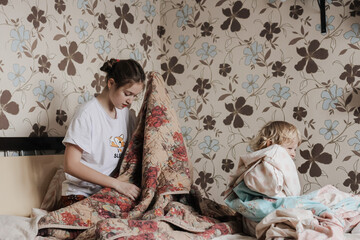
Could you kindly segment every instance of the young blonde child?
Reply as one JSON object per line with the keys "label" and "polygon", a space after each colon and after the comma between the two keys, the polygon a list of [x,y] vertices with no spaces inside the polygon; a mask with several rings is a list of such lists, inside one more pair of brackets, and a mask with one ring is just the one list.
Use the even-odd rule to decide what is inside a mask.
{"label": "young blonde child", "polygon": [[247,202],[253,198],[280,198],[290,196],[299,196],[301,189],[296,167],[293,161],[296,155],[296,148],[301,144],[301,135],[299,131],[293,124],[283,121],[271,121],[264,125],[250,142],[250,146],[253,152],[240,157],[238,167],[235,173],[231,175],[224,203],[243,215],[243,228],[246,233],[255,236],[255,228],[258,222],[263,216],[262,210],[254,209],[251,203]]}

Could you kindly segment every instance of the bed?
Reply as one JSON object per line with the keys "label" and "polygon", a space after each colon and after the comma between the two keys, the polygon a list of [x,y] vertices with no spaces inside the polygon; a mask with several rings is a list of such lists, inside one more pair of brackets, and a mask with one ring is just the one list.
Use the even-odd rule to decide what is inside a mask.
{"label": "bed", "polygon": [[[184,144],[174,110],[171,107],[171,102],[168,98],[161,76],[153,74],[152,89],[147,91],[141,113],[140,122],[131,140],[119,172],[123,180],[141,184],[142,192],[140,201],[134,202],[130,199],[109,188],[105,188],[88,198],[67,207],[53,211],[50,210],[56,207],[56,200],[59,196],[59,185],[63,171],[61,167],[63,155],[56,155],[0,158],[0,169],[4,175],[0,173],[0,189],[5,194],[0,203],[0,226],[0,239],[49,239],[49,237],[36,236],[39,230],[51,236],[50,239],[74,238],[79,239],[212,239],[221,240],[225,239],[248,240],[256,238],[243,235],[238,214],[233,210],[225,205],[203,198],[192,182],[192,169],[191,162],[187,157]],[[342,239],[359,239],[360,235],[354,234],[346,235]],[[332,238],[338,240],[342,238]]]}

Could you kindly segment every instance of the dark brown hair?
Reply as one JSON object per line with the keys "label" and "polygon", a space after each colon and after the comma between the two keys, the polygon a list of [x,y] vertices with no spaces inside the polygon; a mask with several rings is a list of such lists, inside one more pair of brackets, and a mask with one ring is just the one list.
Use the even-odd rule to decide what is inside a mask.
{"label": "dark brown hair", "polygon": [[106,78],[107,82],[109,78],[113,78],[116,84],[116,87],[119,88],[129,83],[144,83],[145,81],[145,75],[144,71],[142,67],[139,63],[132,59],[120,59],[122,60],[112,58],[104,63],[100,70],[105,72],[107,73]]}

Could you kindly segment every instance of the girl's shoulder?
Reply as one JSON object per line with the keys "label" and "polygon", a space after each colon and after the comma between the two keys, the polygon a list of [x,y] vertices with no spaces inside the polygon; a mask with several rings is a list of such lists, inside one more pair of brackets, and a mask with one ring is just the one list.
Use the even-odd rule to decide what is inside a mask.
{"label": "girl's shoulder", "polygon": [[92,116],[92,114],[97,114],[99,110],[97,105],[98,103],[95,97],[87,102],[77,106],[76,110],[75,111],[74,117],[87,116]]}

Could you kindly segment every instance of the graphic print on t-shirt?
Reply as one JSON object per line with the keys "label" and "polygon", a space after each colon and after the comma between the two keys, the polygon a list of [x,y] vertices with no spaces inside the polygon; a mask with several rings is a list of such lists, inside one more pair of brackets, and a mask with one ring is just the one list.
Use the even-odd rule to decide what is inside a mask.
{"label": "graphic print on t-shirt", "polygon": [[120,136],[116,137],[110,137],[110,146],[113,147],[117,148],[118,151],[119,152],[114,154],[114,158],[119,158],[124,148],[125,143],[124,141],[124,137],[122,133]]}

